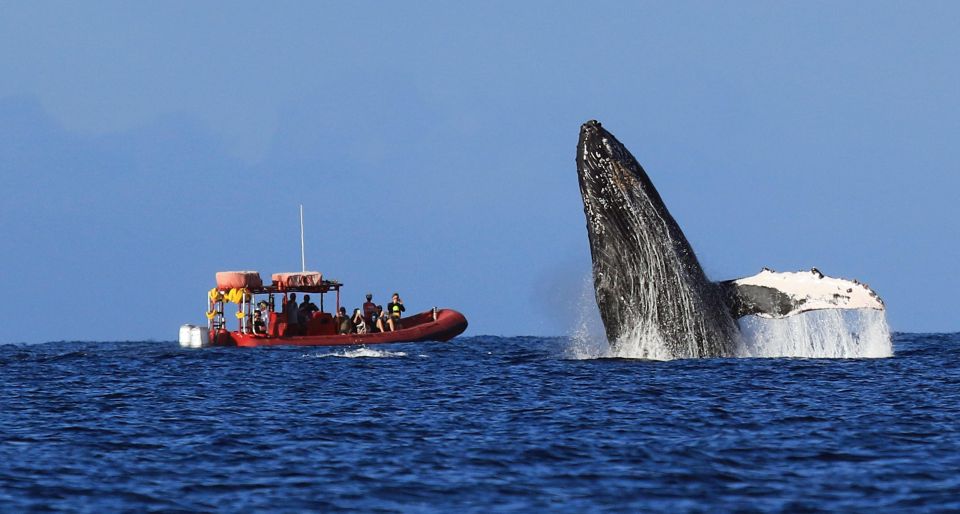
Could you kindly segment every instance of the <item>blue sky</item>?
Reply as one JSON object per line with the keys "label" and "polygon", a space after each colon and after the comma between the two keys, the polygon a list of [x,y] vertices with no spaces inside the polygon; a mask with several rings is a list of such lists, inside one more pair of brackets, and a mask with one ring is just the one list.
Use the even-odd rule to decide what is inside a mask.
{"label": "blue sky", "polygon": [[7,300],[2,341],[173,339],[180,323],[203,321],[204,298],[217,270],[256,269],[265,274],[299,269],[298,203],[306,204],[308,266],[346,283],[347,304],[358,304],[369,289],[383,302],[398,290],[412,308],[455,306],[470,318],[472,334],[568,334],[591,266],[574,161],[579,124],[596,117],[630,148],[647,170],[713,279],[751,275],[765,265],[778,270],[818,268],[829,274],[862,279],[886,298],[892,328],[904,331],[955,331],[960,249],[957,226],[960,149],[960,7],[955,3],[849,2],[757,3],[485,2],[194,3],[190,2],[2,2],[0,8],[0,172],[4,185],[0,214],[0,262]]}

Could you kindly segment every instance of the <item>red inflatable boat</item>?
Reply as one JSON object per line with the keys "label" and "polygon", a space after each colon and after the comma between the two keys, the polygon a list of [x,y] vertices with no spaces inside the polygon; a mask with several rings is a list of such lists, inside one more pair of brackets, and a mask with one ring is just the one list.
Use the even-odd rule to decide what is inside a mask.
{"label": "red inflatable boat", "polygon": [[[217,272],[217,286],[208,292],[207,329],[190,325],[181,326],[180,345],[187,347],[224,346],[339,346],[431,341],[447,341],[464,332],[468,325],[464,315],[452,309],[436,308],[400,319],[396,330],[382,332],[338,334],[338,318],[324,311],[324,295],[333,292],[336,298],[334,313],[339,311],[341,282],[325,280],[319,272],[281,273],[272,275],[272,284],[266,287],[257,272],[253,271]],[[319,310],[302,323],[288,324],[281,303],[289,293],[314,294],[319,295]],[[228,330],[227,318],[236,318],[237,330]],[[233,302],[237,309],[233,316],[226,315],[227,306]]]}
{"label": "red inflatable boat", "polygon": [[[272,336],[262,336],[248,333],[220,331],[219,333],[211,333],[211,345],[225,345],[246,347],[280,345],[309,346],[338,346],[430,341],[447,341],[462,333],[467,328],[467,319],[460,313],[450,309],[438,309],[435,318],[432,310],[401,319],[400,324],[403,328],[390,332],[336,335],[334,318],[316,317],[308,322],[308,333],[304,335]],[[319,325],[329,324],[329,328],[311,331],[309,325],[319,319]]]}

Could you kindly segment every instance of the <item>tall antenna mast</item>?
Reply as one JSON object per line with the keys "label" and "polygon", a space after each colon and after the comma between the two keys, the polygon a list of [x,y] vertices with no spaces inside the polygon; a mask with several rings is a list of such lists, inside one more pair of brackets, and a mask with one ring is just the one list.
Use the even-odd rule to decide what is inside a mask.
{"label": "tall antenna mast", "polygon": [[304,237],[303,206],[304,205],[300,204],[300,218],[301,258],[302,272],[306,272],[305,263]]}

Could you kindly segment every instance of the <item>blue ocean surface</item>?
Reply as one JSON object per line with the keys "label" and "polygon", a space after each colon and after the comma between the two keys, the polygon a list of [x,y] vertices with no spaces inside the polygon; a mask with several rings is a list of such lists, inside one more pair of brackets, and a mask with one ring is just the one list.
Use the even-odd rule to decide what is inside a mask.
{"label": "blue ocean surface", "polygon": [[960,334],[896,334],[892,359],[725,359],[662,361],[569,358],[569,339],[469,337],[447,342],[363,348],[181,349],[174,342],[72,343],[0,346],[0,511],[373,511],[804,511],[893,511],[960,510]]}

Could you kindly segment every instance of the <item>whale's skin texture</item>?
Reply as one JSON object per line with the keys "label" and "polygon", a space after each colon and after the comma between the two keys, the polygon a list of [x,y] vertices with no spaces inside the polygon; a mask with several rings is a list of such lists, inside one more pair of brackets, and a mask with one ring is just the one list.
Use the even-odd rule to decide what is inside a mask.
{"label": "whale's skin texture", "polygon": [[735,353],[739,331],[719,286],[708,279],[693,250],[644,170],[626,147],[595,120],[582,124],[577,151],[577,166],[592,259],[595,295],[608,340],[615,347],[625,337],[655,337],[676,358],[728,357]]}

